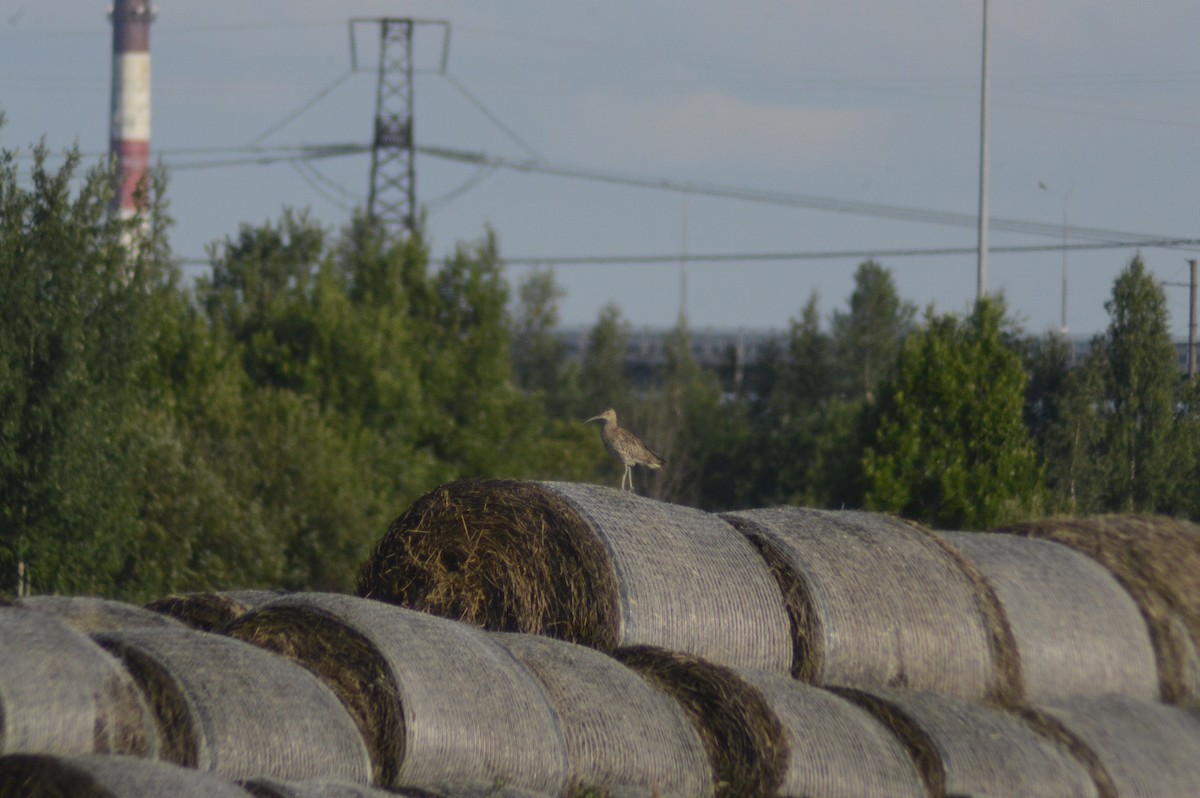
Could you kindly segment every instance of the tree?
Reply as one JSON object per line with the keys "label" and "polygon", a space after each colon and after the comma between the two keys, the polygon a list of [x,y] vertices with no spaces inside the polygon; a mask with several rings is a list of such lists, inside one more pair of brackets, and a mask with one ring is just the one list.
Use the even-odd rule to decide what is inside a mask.
{"label": "tree", "polygon": [[993,300],[982,300],[967,319],[927,312],[924,327],[909,336],[901,352],[896,375],[882,386],[874,443],[864,456],[867,507],[897,513],[935,525],[954,528],[984,528],[1029,514],[1040,508],[1042,480],[1035,449],[1022,420],[1026,377],[1017,354],[1003,344],[1004,307]]}
{"label": "tree", "polygon": [[0,152],[0,270],[6,283],[0,295],[0,590],[95,592],[113,590],[128,559],[138,557],[138,486],[132,479],[147,442],[142,426],[147,400],[141,386],[151,355],[153,308],[169,281],[157,241],[160,219],[118,221],[107,214],[110,187],[108,170],[97,168],[80,175],[80,155],[72,150],[57,171],[50,170],[45,146],[34,147],[29,189],[20,187],[15,152]]}
{"label": "tree", "polygon": [[1187,437],[1177,423],[1180,377],[1177,354],[1169,332],[1169,321],[1163,289],[1146,270],[1141,257],[1135,257],[1115,281],[1111,298],[1104,304],[1111,321],[1105,335],[1095,341],[1083,365],[1070,376],[1064,410],[1055,427],[1051,482],[1059,507],[1080,512],[1117,511],[1173,512],[1183,499]]}
{"label": "tree", "polygon": [[516,382],[522,388],[541,396],[549,413],[556,418],[569,418],[578,408],[578,372],[567,359],[567,345],[558,334],[559,315],[557,302],[566,294],[555,281],[553,270],[535,270],[518,285],[518,309],[514,320],[513,343],[513,363]]}
{"label": "tree", "polygon": [[873,261],[866,261],[860,265],[854,276],[855,288],[849,300],[847,312],[835,311],[832,322],[835,357],[840,373],[839,383],[844,396],[851,398],[865,397],[873,402],[880,383],[889,377],[905,338],[912,327],[916,312],[915,305],[900,300],[890,271]]}
{"label": "tree", "polygon": [[615,305],[610,304],[601,309],[596,323],[590,331],[581,371],[581,402],[596,409],[587,414],[593,415],[611,407],[618,411],[618,418],[632,406],[632,390],[625,366],[625,354],[629,340],[629,326]]}

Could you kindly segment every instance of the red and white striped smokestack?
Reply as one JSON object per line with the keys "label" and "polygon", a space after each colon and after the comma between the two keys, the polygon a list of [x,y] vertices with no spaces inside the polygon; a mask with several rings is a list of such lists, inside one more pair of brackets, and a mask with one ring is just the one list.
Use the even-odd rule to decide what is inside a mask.
{"label": "red and white striped smokestack", "polygon": [[148,0],[115,0],[111,13],[113,36],[110,155],[115,161],[115,182],[112,209],[121,218],[129,218],[140,210],[135,201],[135,191],[146,175],[149,167],[151,93],[150,78],[149,29],[155,13]]}

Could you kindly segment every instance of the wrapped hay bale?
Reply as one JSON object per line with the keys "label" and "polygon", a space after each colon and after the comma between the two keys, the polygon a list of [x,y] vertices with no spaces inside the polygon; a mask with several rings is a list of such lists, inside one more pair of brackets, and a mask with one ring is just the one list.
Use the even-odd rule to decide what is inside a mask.
{"label": "wrapped hay bale", "polygon": [[545,688],[562,727],[570,766],[569,795],[592,787],[643,786],[667,795],[706,796],[713,793],[713,779],[703,743],[680,705],[614,659],[589,648],[544,637],[510,633],[498,633],[490,636],[532,671]]}
{"label": "wrapped hay bale", "polygon": [[1056,541],[1085,554],[1100,562],[1132,596],[1144,616],[1155,649],[1162,699],[1172,703],[1200,703],[1200,568],[1200,525],[1161,516],[1135,515],[1106,515],[1077,518],[1045,519],[994,530],[1004,533]]}
{"label": "wrapped hay bale", "polygon": [[1069,751],[1041,735],[1013,715],[987,705],[930,693],[879,688],[868,690],[835,687],[835,691],[868,710],[906,746],[933,795],[984,795],[995,798],[1097,798],[1097,787],[1089,773]]}
{"label": "wrapped hay bale", "polygon": [[760,672],[741,672],[740,676],[757,690],[783,725],[789,749],[787,767],[778,795],[790,798],[856,798],[873,795],[894,798],[926,798],[925,785],[906,749],[867,711],[837,695],[782,675]]}
{"label": "wrapped hay bale", "polygon": [[248,793],[236,785],[216,775],[155,760],[124,756],[60,756],[44,754],[22,754],[0,757],[0,798],[167,798],[248,798]]}
{"label": "wrapped hay bale", "polygon": [[1171,798],[1196,794],[1200,779],[1200,718],[1192,711],[1160,703],[1140,701],[1125,695],[1073,697],[1028,708],[1022,715],[1044,734],[1069,746],[1089,767],[1104,796],[1137,796],[1141,798]]}
{"label": "wrapped hay bale", "polygon": [[134,682],[117,661],[83,634],[53,618],[18,607],[0,608],[0,753],[35,752],[58,754],[114,753],[153,757],[158,750],[153,717]]}
{"label": "wrapped hay bale", "polygon": [[[395,798],[396,793],[356,784],[324,780],[288,781],[266,777],[259,777],[241,782],[241,786],[249,793],[257,798]],[[430,798],[429,794],[421,791],[408,792],[402,790],[397,794],[403,798]]]}
{"label": "wrapped hay bale", "polygon": [[930,533],[901,520],[881,514],[785,507],[725,514],[763,553],[782,589],[793,627],[794,655],[792,673],[797,679],[818,684],[860,687],[888,686],[930,690],[969,699],[1010,695],[1016,683],[1016,664],[1002,638],[1007,632],[995,598],[980,577],[956,553]]}
{"label": "wrapped hay bale", "polygon": [[711,663],[692,655],[644,646],[617,649],[614,657],[641,675],[644,679],[676,700],[689,715],[705,746],[716,782],[716,795],[725,798],[745,796],[775,795],[783,782],[789,755],[784,727],[760,692],[731,668]]}
{"label": "wrapped hay bale", "polygon": [[44,614],[54,616],[68,625],[86,634],[119,629],[154,628],[183,628],[178,621],[136,605],[104,598],[49,595],[40,595],[16,599],[16,605]]}
{"label": "wrapped hay bale", "polygon": [[348,706],[371,750],[377,784],[387,788],[428,787],[459,781],[496,782],[555,794],[564,789],[569,768],[562,733],[544,690],[531,673],[483,632],[460,623],[353,596],[315,593],[286,594],[230,624],[228,634],[289,656],[322,678]]}
{"label": "wrapped hay bale", "polygon": [[428,493],[394,521],[360,572],[359,594],[475,624],[491,630],[543,634],[611,652],[614,647],[643,644],[688,652],[732,667],[786,671],[790,661],[788,622],[778,590],[760,556],[728,525],[717,516],[603,487],[570,483],[495,480],[454,482]]}
{"label": "wrapped hay bale", "polygon": [[226,625],[251,610],[281,595],[279,591],[261,590],[239,590],[222,592],[197,592],[163,597],[147,604],[145,608],[181,621],[188,626],[203,631],[219,631]]}
{"label": "wrapped hay bale", "polygon": [[1026,700],[1035,702],[1060,696],[1117,693],[1152,701],[1159,697],[1159,683],[1154,652],[1144,619],[1131,597],[1099,563],[1059,543],[990,533],[948,532],[940,536],[964,554],[984,577],[999,601],[1012,634],[1020,665],[1021,687]]}
{"label": "wrapped hay bale", "polygon": [[119,657],[144,693],[157,716],[162,758],[181,765],[215,772],[231,780],[264,775],[287,779],[332,778],[367,784],[371,767],[364,741],[343,705],[320,680],[290,661],[240,641],[187,629],[113,631],[94,636],[99,643]]}

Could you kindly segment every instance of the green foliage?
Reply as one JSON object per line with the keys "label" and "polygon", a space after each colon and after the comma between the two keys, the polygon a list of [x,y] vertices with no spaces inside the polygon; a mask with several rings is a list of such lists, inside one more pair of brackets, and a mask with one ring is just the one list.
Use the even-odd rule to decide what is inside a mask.
{"label": "green foliage", "polygon": [[1002,340],[1003,308],[991,300],[980,301],[969,319],[928,313],[923,328],[909,336],[900,355],[896,376],[883,386],[873,446],[867,450],[864,464],[867,481],[866,506],[893,512],[945,528],[984,528],[1029,514],[1040,506],[1041,475],[1032,442],[1022,420],[1026,377],[1018,357]]}
{"label": "green foliage", "polygon": [[1143,261],[1136,257],[1115,281],[1111,298],[1104,304],[1112,320],[1104,336],[1097,339],[1083,365],[1068,377],[1060,418],[1055,423],[1050,448],[1050,481],[1057,506],[1075,512],[1133,511],[1174,513],[1189,505],[1195,484],[1186,480],[1193,431],[1186,391],[1181,391],[1176,351],[1170,337],[1165,298],[1161,287],[1146,270]]}
{"label": "green foliage", "polygon": [[861,263],[855,274],[855,288],[849,300],[847,312],[834,312],[832,323],[837,362],[840,366],[838,381],[842,394],[848,398],[873,398],[881,382],[890,376],[904,340],[911,328],[916,314],[915,306],[900,299],[890,272],[872,260]]}

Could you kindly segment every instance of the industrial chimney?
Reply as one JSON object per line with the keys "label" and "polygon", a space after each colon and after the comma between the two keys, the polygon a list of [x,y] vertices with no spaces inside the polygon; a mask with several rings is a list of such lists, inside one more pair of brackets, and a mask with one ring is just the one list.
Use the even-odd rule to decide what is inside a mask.
{"label": "industrial chimney", "polygon": [[115,184],[111,210],[122,219],[132,217],[140,210],[135,200],[135,191],[148,172],[150,137],[150,74],[149,29],[155,13],[148,0],[115,0],[111,13],[113,32],[113,55],[112,62],[110,154],[115,165]]}

